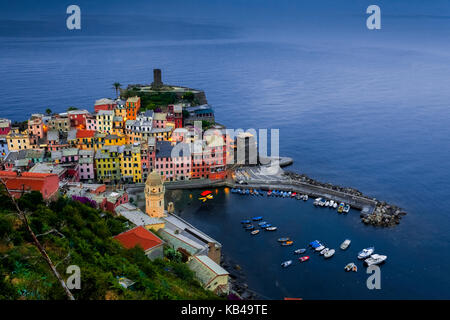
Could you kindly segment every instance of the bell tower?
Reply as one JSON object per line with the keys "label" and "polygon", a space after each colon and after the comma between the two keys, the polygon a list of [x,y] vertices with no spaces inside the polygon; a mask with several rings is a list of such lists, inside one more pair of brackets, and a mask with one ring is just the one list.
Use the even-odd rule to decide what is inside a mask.
{"label": "bell tower", "polygon": [[164,200],[165,188],[162,181],[161,176],[156,171],[152,171],[148,176],[145,186],[146,211],[149,216],[156,218],[164,217],[165,215],[164,204]]}

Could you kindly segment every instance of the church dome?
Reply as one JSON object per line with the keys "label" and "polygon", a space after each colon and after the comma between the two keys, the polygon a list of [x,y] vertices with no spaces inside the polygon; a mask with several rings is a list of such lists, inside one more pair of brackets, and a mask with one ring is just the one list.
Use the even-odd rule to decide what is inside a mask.
{"label": "church dome", "polygon": [[152,171],[148,176],[148,177],[146,181],[146,185],[154,186],[161,185],[162,185],[162,180],[160,174],[159,175],[156,171]]}

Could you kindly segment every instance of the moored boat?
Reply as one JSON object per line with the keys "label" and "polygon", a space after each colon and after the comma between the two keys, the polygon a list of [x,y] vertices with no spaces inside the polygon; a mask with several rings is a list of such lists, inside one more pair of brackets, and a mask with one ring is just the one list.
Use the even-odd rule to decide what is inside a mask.
{"label": "moored boat", "polygon": [[280,238],[277,240],[279,242],[283,242],[288,241],[291,239],[288,237],[284,237]]}
{"label": "moored boat", "polygon": [[333,209],[334,207],[336,209],[338,205],[336,201],[333,205]]}
{"label": "moored boat", "polygon": [[266,227],[265,230],[270,231],[276,231],[277,229],[277,227],[273,226],[269,226],[271,227]]}
{"label": "moored boat", "polygon": [[252,233],[250,234],[254,235],[258,234],[260,231],[261,230],[257,229],[250,232]]}
{"label": "moored boat", "polygon": [[348,205],[345,205],[343,209],[343,213],[348,213],[350,209],[350,205],[346,204]]}
{"label": "moored boat", "polygon": [[331,249],[328,248],[326,248],[320,251],[320,255],[324,255],[326,253]]}
{"label": "moored boat", "polygon": [[331,249],[327,251],[324,255],[325,258],[329,258],[333,256],[335,253],[335,249]]}
{"label": "moored boat", "polygon": [[289,246],[293,245],[293,241],[291,240],[287,240],[289,241],[282,242],[281,245],[284,246]]}
{"label": "moored boat", "polygon": [[318,205],[319,205],[322,199],[323,198],[316,198],[313,204],[317,206]]}
{"label": "moored boat", "polygon": [[322,244],[317,240],[316,240],[312,242],[311,241],[310,246],[314,249],[320,246]]}
{"label": "moored boat", "polygon": [[344,208],[344,203],[340,203],[338,207],[338,210],[336,210],[340,213],[342,213]]}
{"label": "moored boat", "polygon": [[364,261],[368,266],[381,264],[382,263],[387,259],[387,257],[386,255],[372,254],[371,256]]}
{"label": "moored boat", "polygon": [[363,259],[367,258],[374,253],[374,247],[369,247],[364,249],[358,253],[358,259]]}
{"label": "moored boat", "polygon": [[296,249],[294,252],[294,254],[301,254],[307,251],[305,250],[307,249],[302,248],[300,249]]}
{"label": "moored boat", "polygon": [[292,264],[292,260],[287,260],[289,261],[286,261],[282,263],[281,264],[282,267],[286,267]]}
{"label": "moored boat", "polygon": [[263,219],[263,217],[261,216],[256,216],[258,217],[253,217],[252,220],[255,221],[259,221]]}
{"label": "moored boat", "polygon": [[342,250],[346,250],[350,244],[351,242],[351,240],[347,239],[340,245],[340,247]]}
{"label": "moored boat", "polygon": [[245,220],[241,220],[241,224],[247,224],[251,223],[251,221],[247,219]]}
{"label": "moored boat", "polygon": [[315,251],[319,252],[323,250],[324,248],[325,250],[325,246],[321,245],[319,245],[319,246],[315,248]]}
{"label": "moored boat", "polygon": [[272,194],[272,190],[270,190],[267,192],[267,196],[271,196]]}
{"label": "moored boat", "polygon": [[248,225],[250,226],[246,226],[245,229],[246,230],[253,230],[255,227],[252,225]]}
{"label": "moored boat", "polygon": [[344,267],[345,271],[349,272],[350,271],[357,272],[357,265],[356,267],[355,262],[354,264],[353,262],[348,264]]}
{"label": "moored boat", "polygon": [[300,262],[304,262],[309,260],[310,257],[308,256],[302,256],[304,257],[300,257],[299,260]]}
{"label": "moored boat", "polygon": [[260,226],[268,223],[265,221],[261,221],[263,222],[259,222],[258,225],[260,225]]}
{"label": "moored boat", "polygon": [[304,195],[303,198],[304,201],[307,201],[308,199],[308,195]]}

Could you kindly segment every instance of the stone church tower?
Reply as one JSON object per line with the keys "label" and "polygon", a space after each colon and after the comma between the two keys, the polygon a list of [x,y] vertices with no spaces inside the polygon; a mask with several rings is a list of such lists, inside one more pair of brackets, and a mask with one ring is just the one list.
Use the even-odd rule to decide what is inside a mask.
{"label": "stone church tower", "polygon": [[149,216],[156,218],[165,217],[165,211],[164,200],[165,188],[162,181],[161,176],[156,171],[152,171],[148,176],[145,186],[146,211]]}

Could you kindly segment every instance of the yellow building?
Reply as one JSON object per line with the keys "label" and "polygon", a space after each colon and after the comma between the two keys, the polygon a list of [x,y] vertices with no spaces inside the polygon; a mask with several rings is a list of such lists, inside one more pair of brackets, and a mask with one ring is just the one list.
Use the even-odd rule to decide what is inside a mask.
{"label": "yellow building", "polygon": [[11,132],[6,136],[6,140],[8,147],[9,151],[16,151],[20,150],[29,149],[31,148],[30,142],[28,134],[18,133],[11,133]]}
{"label": "yellow building", "polygon": [[124,123],[123,119],[125,119],[121,116],[114,116],[113,118],[113,122],[112,127],[111,134],[118,135],[123,135],[124,133]]}
{"label": "yellow building", "polygon": [[140,146],[126,145],[119,149],[120,151],[120,163],[122,179],[124,182],[128,182],[141,183],[142,181],[141,155],[140,150]]}
{"label": "yellow building", "polygon": [[152,171],[149,175],[146,182],[145,187],[146,208],[146,212],[150,217],[158,218],[165,217],[164,202],[165,187],[164,186],[160,175],[156,171]]}
{"label": "yellow building", "polygon": [[113,125],[113,123],[114,111],[110,110],[99,110],[96,116],[97,127],[97,131],[101,133],[111,133]]}
{"label": "yellow building", "polygon": [[104,183],[109,182],[119,182],[121,177],[120,164],[120,159],[118,150],[118,146],[105,146],[98,150],[95,155],[95,161],[97,180],[98,180]]}

